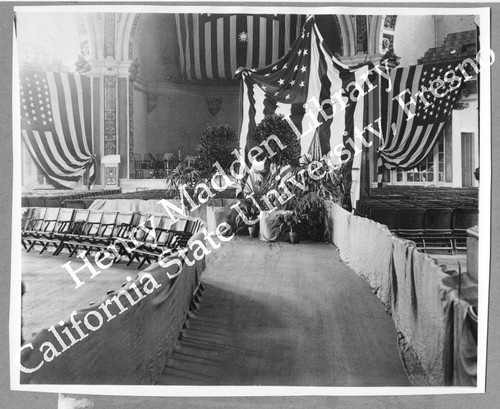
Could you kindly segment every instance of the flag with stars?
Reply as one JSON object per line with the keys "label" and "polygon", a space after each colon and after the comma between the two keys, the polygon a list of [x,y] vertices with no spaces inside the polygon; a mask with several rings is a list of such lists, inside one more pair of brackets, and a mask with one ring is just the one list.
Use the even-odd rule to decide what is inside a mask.
{"label": "flag with stars", "polygon": [[368,73],[368,65],[355,68],[349,68],[335,58],[327,48],[315,22],[314,16],[310,16],[305,23],[300,36],[294,43],[288,53],[277,62],[260,69],[242,68],[237,71],[241,77],[241,92],[242,120],[240,134],[240,146],[246,157],[250,149],[256,145],[254,134],[256,127],[266,115],[281,114],[285,117],[300,140],[302,154],[309,153],[314,140],[322,155],[336,150],[338,163],[360,155],[354,155],[354,142],[349,145],[346,141],[353,140],[355,128],[362,129],[365,119],[363,98],[350,98],[352,84],[363,84],[362,77]]}
{"label": "flag with stars", "polygon": [[240,66],[265,66],[276,61],[286,53],[291,45],[300,34],[300,30],[303,23],[303,16],[295,15],[277,15],[209,14],[176,14],[176,24],[181,67],[181,71],[185,79],[189,81],[199,80],[232,79],[236,70]]}
{"label": "flag with stars", "polygon": [[73,188],[85,172],[89,169],[90,184],[94,179],[94,157],[92,153],[91,108],[90,77],[73,73],[59,73],[35,71],[25,71],[20,73],[21,123],[21,129],[23,140],[32,158],[43,174],[54,187],[61,188]]}
{"label": "flag with stars", "polygon": [[388,93],[381,91],[381,114],[383,134],[383,139],[379,148],[379,158],[384,166],[389,169],[396,168],[407,170],[415,167],[429,154],[444,129],[460,91],[460,83],[456,78],[461,76],[460,72],[456,67],[459,62],[453,63],[446,62],[434,64],[392,68],[389,72],[390,80],[380,77],[380,89],[389,89]]}

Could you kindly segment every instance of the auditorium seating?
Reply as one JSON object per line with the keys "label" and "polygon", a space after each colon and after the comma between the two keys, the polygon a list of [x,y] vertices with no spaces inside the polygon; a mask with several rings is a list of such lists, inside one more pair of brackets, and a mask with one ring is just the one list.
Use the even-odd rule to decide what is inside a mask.
{"label": "auditorium seating", "polygon": [[128,257],[128,265],[136,259],[139,263],[138,269],[146,262],[150,264],[164,255],[166,249],[175,250],[185,248],[190,237],[202,229],[204,223],[199,219],[185,216],[181,216],[173,225],[170,216],[162,214],[135,212],[124,212],[65,208],[38,207],[23,209],[22,232],[22,243],[27,253],[37,246],[42,254],[52,245],[55,249],[52,255],[59,255],[65,249],[70,257],[80,251],[90,254],[100,252],[103,256],[106,252],[118,262],[124,256]]}
{"label": "auditorium seating", "polygon": [[23,208],[32,207],[68,207],[79,208],[76,206],[81,205],[80,201],[84,199],[99,196],[106,196],[120,193],[121,189],[106,189],[104,190],[78,191],[66,191],[62,190],[54,191],[48,191],[44,194],[41,194],[22,196],[21,201],[21,205]]}
{"label": "auditorium seating", "polygon": [[404,187],[392,186],[372,190],[371,198],[359,200],[357,204],[356,214],[366,217],[385,225],[395,234],[403,238],[414,241],[417,246],[426,252],[450,253],[455,254],[466,250],[467,229],[478,224],[478,189],[474,188]]}
{"label": "auditorium seating", "polygon": [[426,252],[454,252],[452,237],[452,219],[453,209],[448,207],[431,207],[426,210],[425,233],[424,237],[422,239],[422,246]]}
{"label": "auditorium seating", "polygon": [[478,209],[472,208],[463,207],[454,209],[452,223],[453,244],[456,250],[466,251],[466,243],[467,235],[466,230],[469,228],[478,224]]}

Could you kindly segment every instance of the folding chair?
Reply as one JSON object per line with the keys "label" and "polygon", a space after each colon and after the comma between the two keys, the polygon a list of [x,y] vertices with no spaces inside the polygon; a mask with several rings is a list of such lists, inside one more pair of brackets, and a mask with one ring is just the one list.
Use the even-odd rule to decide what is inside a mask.
{"label": "folding chair", "polygon": [[65,245],[71,248],[70,252],[69,257],[73,256],[79,248],[83,248],[87,252],[90,242],[97,233],[98,233],[103,215],[103,211],[99,210],[90,210],[87,219],[81,224],[71,233],[66,235]]}
{"label": "folding chair", "polygon": [[60,241],[58,248],[54,251],[53,255],[59,255],[64,248],[68,248],[70,255],[73,249],[73,244],[79,236],[81,234],[83,234],[83,230],[90,213],[90,210],[82,209],[75,209],[73,219],[65,231],[58,232],[54,234]]}
{"label": "folding chair", "polygon": [[26,220],[25,219],[24,226],[22,232],[22,240],[27,240],[31,238],[36,236],[42,227],[45,214],[47,209],[43,207],[39,208],[29,208]]}
{"label": "folding chair", "polygon": [[[144,263],[148,262],[149,265],[153,259],[158,260],[164,249],[169,247],[172,243],[174,241],[175,235],[170,229],[171,225],[171,218],[167,216],[163,216],[158,220],[158,224],[156,225],[154,231],[154,238],[149,234],[140,246],[135,249],[134,255],[137,259],[142,258],[137,268],[141,268]],[[149,231],[152,233],[152,230]]]}
{"label": "folding chair", "polygon": [[115,245],[128,239],[131,231],[134,226],[134,221],[137,217],[137,213],[120,212],[116,217],[116,220],[113,229],[109,235],[106,234],[105,237],[96,237],[93,246],[100,249],[105,250],[111,247],[111,245],[115,248],[114,255],[115,253],[114,263],[120,262],[124,249],[121,245],[117,249]]}
{"label": "folding chair", "polygon": [[58,216],[60,208],[45,208],[43,216],[43,220],[36,219],[32,219],[32,223],[29,229],[26,233],[28,234],[31,241],[27,251],[28,252],[38,243],[43,246],[43,239],[53,232],[56,226]]}
{"label": "folding chair", "polygon": [[23,213],[21,221],[21,242],[24,248],[27,250],[27,246],[25,240],[27,236],[27,231],[29,230],[35,209],[34,208],[30,208],[29,207],[23,209]]}
{"label": "folding chair", "polygon": [[386,225],[389,229],[389,230],[393,231],[397,229],[397,209],[390,207],[374,207],[370,209],[369,218],[373,220],[378,223]]}
{"label": "folding chair", "polygon": [[397,232],[396,232],[398,236],[410,239],[414,241],[422,238],[425,225],[424,221],[426,209],[415,207],[399,207],[397,220],[398,218]]}
{"label": "folding chair", "polygon": [[424,252],[439,252],[444,251],[452,253],[453,251],[452,233],[451,224],[453,209],[448,207],[431,207],[427,209],[425,217],[425,226],[424,235],[422,239],[423,243]]}
{"label": "folding chair", "polygon": [[201,222],[185,218],[187,219],[181,219],[179,220],[171,226],[171,231],[175,234],[175,239],[171,245],[171,248],[175,249],[187,247],[187,243],[197,229],[201,224]]}
{"label": "folding chair", "polygon": [[[37,240],[40,244],[44,243],[40,253],[41,254],[47,249],[49,245],[53,245],[58,249],[60,242],[60,234],[64,234],[70,226],[73,219],[74,213],[74,209],[59,208],[59,210],[56,222],[53,224],[53,228],[48,227],[45,231],[41,232],[39,237]],[[52,226],[52,223],[49,224]]]}
{"label": "folding chair", "polygon": [[[136,228],[132,239],[128,242],[134,246],[133,250],[128,254],[129,260],[127,264],[128,266],[135,259],[140,262],[140,257],[143,255],[140,249],[156,247],[157,233],[156,228],[162,225],[162,219],[168,217],[158,214],[150,214],[148,215],[142,215],[139,224],[140,228]],[[147,216],[145,221],[143,216]]]}
{"label": "folding chair", "polygon": [[[125,238],[127,233],[131,230],[135,214],[137,213],[129,212],[121,212],[117,214],[113,224],[109,223],[105,223],[105,216],[103,216],[103,222],[101,225],[102,229],[100,235],[95,237],[92,246],[99,249],[107,249],[118,240]],[[120,259],[116,256],[114,262],[118,262]],[[116,249],[117,253],[120,254],[120,249]]]}
{"label": "folding chair", "polygon": [[452,233],[454,249],[454,253],[466,251],[467,229],[474,226],[478,224],[478,214],[479,212],[477,208],[466,207],[462,208],[455,208],[453,212],[452,225]]}
{"label": "folding chair", "polygon": [[94,232],[89,232],[89,235],[85,237],[86,244],[88,244],[87,251],[90,255],[93,249],[98,249],[103,247],[107,247],[112,241],[114,231],[115,231],[118,212],[110,212],[104,211],[98,229]]}
{"label": "folding chair", "polygon": [[136,242],[139,246],[142,242],[146,234],[144,230],[148,231],[147,222],[148,224],[148,219],[151,215],[148,213],[137,212],[134,215],[131,225],[122,229],[118,230],[117,236],[113,239],[119,244],[119,257],[127,256],[129,260],[127,266],[135,258],[133,249],[137,247]]}

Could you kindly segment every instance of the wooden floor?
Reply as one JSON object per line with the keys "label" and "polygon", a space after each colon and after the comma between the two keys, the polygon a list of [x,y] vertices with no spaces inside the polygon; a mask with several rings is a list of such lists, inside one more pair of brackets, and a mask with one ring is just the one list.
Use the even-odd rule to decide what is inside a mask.
{"label": "wooden floor", "polygon": [[316,243],[292,245],[287,243],[266,243],[246,237],[237,237],[209,256],[203,279],[205,289],[199,307],[189,321],[183,337],[160,380],[161,384],[207,385],[359,386],[395,386],[410,385],[400,361],[396,341],[397,337],[391,317],[385,313],[383,305],[371,291],[370,287],[341,261],[333,247],[324,243]]}
{"label": "wooden floor", "polygon": [[139,271],[136,262],[127,267],[124,261],[113,265],[105,270],[99,269],[95,263],[95,258],[89,255],[88,259],[95,269],[101,273],[92,278],[89,270],[85,269],[78,273],[78,277],[85,283],[75,290],[76,283],[63,265],[71,260],[71,268],[76,271],[85,265],[83,261],[75,256],[68,258],[68,253],[62,253],[58,256],[50,256],[54,249],[51,247],[50,251],[39,254],[35,249],[28,253],[22,249],[22,278],[27,290],[23,298],[23,335],[27,340],[42,329],[55,325],[62,319],[67,319],[73,310],[87,306],[90,302],[98,303],[105,297],[106,292],[120,288],[126,281],[127,276],[134,278]]}

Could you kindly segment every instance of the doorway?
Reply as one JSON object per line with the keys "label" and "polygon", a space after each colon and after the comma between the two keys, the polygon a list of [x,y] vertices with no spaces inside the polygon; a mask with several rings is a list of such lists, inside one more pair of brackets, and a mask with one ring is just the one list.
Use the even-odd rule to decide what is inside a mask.
{"label": "doorway", "polygon": [[462,187],[473,187],[473,171],[474,173],[473,164],[473,139],[474,133],[466,132],[461,132],[462,169]]}

